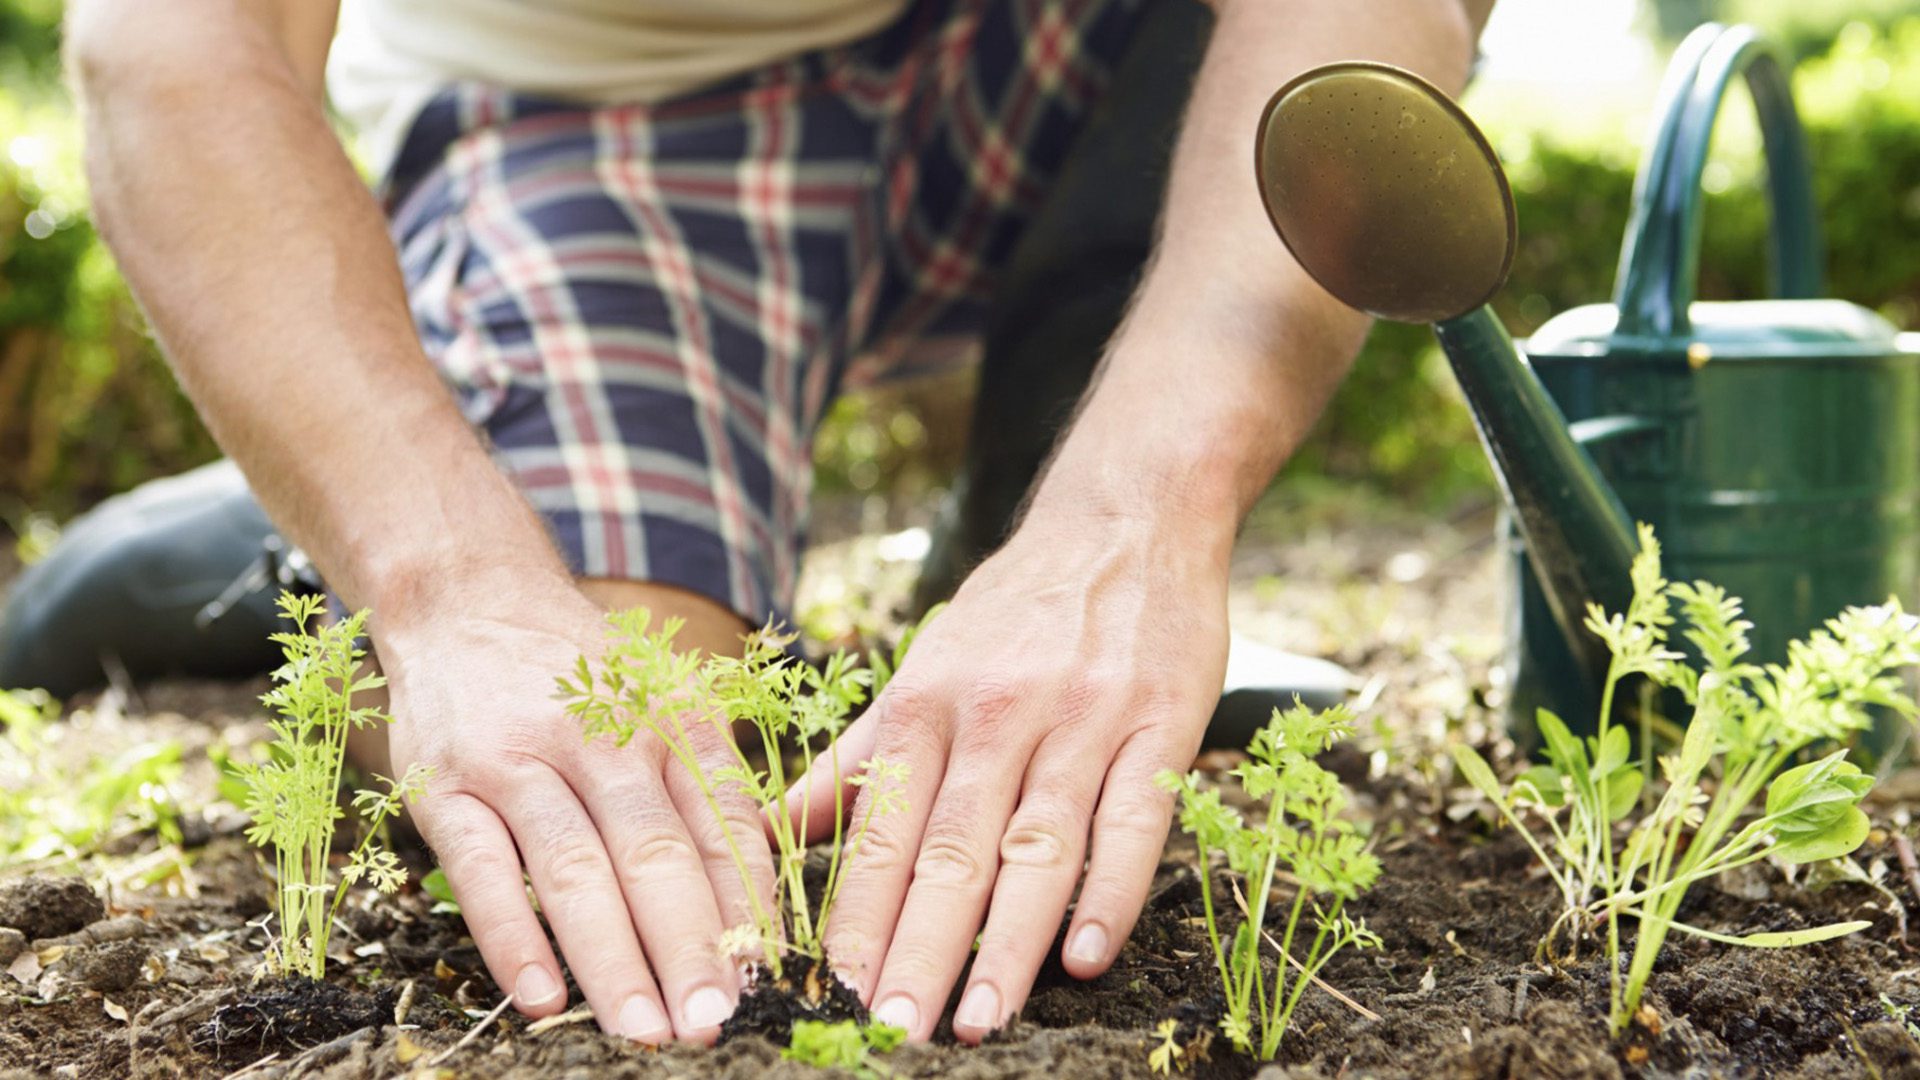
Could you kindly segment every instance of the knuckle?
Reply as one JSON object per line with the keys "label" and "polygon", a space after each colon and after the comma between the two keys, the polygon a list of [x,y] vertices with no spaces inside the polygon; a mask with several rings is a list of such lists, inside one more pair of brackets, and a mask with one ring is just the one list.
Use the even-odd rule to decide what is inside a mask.
{"label": "knuckle", "polygon": [[1152,787],[1140,787],[1111,792],[1102,802],[1097,814],[1096,827],[1102,832],[1156,839],[1163,838],[1171,823],[1171,795]]}
{"label": "knuckle", "polygon": [[473,869],[475,880],[488,880],[507,869],[508,860],[499,846],[488,842],[487,834],[474,826],[477,815],[491,813],[478,799],[462,791],[436,792],[433,799],[424,801],[415,816],[424,836],[440,862]]}
{"label": "knuckle", "polygon": [[532,746],[515,739],[508,739],[499,746],[489,749],[471,741],[461,741],[443,753],[444,762],[438,766],[436,775],[458,777],[471,789],[506,791],[514,789],[535,773],[552,772],[552,764]]}
{"label": "knuckle", "polygon": [[519,872],[519,868],[496,846],[483,842],[480,838],[457,834],[436,845],[436,853],[442,863],[459,867],[463,877],[475,881],[491,881],[504,879]]}
{"label": "knuckle", "polygon": [[942,830],[930,830],[923,842],[914,866],[914,880],[939,886],[956,887],[984,882],[986,867],[961,836]]}
{"label": "knuckle", "polygon": [[608,857],[599,845],[586,838],[572,837],[556,841],[546,858],[547,875],[552,886],[559,894],[572,895],[593,887],[606,880],[609,874]]}
{"label": "knuckle", "polygon": [[915,741],[922,733],[933,730],[937,726],[939,713],[938,696],[922,684],[896,681],[888,685],[884,693],[884,710],[881,714],[881,732],[897,732],[901,737],[901,741]]}
{"label": "knuckle", "polygon": [[673,863],[683,863],[696,860],[693,839],[681,830],[654,824],[631,832],[621,838],[619,861],[623,875],[631,876],[642,872],[644,868]]}
{"label": "knuckle", "polygon": [[[867,829],[859,839],[856,851],[848,866],[849,874],[899,865],[908,856],[903,839],[894,829],[877,824]],[[865,812],[864,803],[855,807],[854,815],[856,819]],[[864,800],[868,797],[864,792],[860,798]]]}
{"label": "knuckle", "polygon": [[1101,701],[1109,698],[1118,684],[1103,674],[1092,672],[1076,672],[1065,679],[1059,696],[1058,711],[1058,726],[1077,725],[1095,715]]}
{"label": "knuckle", "polygon": [[1059,869],[1067,864],[1074,850],[1065,816],[1054,812],[1035,812],[1016,819],[1002,838],[1000,846],[1000,859],[1003,865],[1039,869]]}
{"label": "knuckle", "polygon": [[988,730],[1003,727],[1029,697],[1020,681],[1000,676],[987,676],[977,681],[960,699],[960,711],[965,720],[964,728],[973,731]]}
{"label": "knuckle", "polygon": [[691,825],[696,846],[704,852],[730,858],[729,847],[757,834],[765,827],[764,820],[752,806],[736,804],[724,805],[721,815],[701,814]]}
{"label": "knuckle", "polygon": [[763,889],[771,883],[773,872],[768,858],[757,855],[760,849],[752,842],[762,827],[757,815],[730,810],[723,818],[705,817],[692,824],[694,844],[710,879],[723,883],[738,877],[733,857],[734,848],[739,848],[745,857],[753,886]]}

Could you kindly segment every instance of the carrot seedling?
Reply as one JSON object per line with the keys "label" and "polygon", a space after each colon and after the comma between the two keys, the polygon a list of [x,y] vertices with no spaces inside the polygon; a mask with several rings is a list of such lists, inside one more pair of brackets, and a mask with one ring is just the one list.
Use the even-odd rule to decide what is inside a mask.
{"label": "carrot seedling", "polygon": [[[1381,867],[1351,823],[1340,816],[1348,797],[1338,780],[1313,758],[1352,732],[1353,717],[1343,706],[1317,712],[1298,704],[1284,712],[1277,710],[1248,747],[1249,761],[1232,771],[1249,798],[1266,805],[1265,821],[1250,827],[1238,812],[1222,804],[1218,788],[1202,788],[1199,773],[1161,772],[1155,783],[1181,798],[1180,825],[1198,843],[1203,916],[1227,1003],[1220,1027],[1238,1050],[1272,1061],[1306,987],[1337,952],[1346,947],[1378,947],[1379,938],[1343,912],[1344,905],[1377,879]],[[1224,856],[1246,916],[1229,939],[1222,935],[1210,861],[1216,851]],[[1265,932],[1267,907],[1277,874],[1284,869],[1298,884],[1278,942]],[[1269,978],[1261,961],[1263,941],[1279,952]],[[1289,964],[1295,943],[1310,934],[1312,942],[1303,960]]]}
{"label": "carrot seedling", "polygon": [[[1738,946],[1774,948],[1811,944],[1864,929],[1866,922],[1846,922],[1800,931],[1725,935],[1679,922],[1675,917],[1691,885],[1766,858],[1793,865],[1844,856],[1862,844],[1870,828],[1859,804],[1874,783],[1839,750],[1786,769],[1816,744],[1844,743],[1870,726],[1875,706],[1912,717],[1917,711],[1897,672],[1920,661],[1920,625],[1896,603],[1848,609],[1790,648],[1786,664],[1752,664],[1741,602],[1710,582],[1670,583],[1663,577],[1659,546],[1650,528],[1642,525],[1628,611],[1610,615],[1594,606],[1586,624],[1612,651],[1596,735],[1582,741],[1549,711],[1538,714],[1548,763],[1528,769],[1503,791],[1487,761],[1466,745],[1452,749],[1462,772],[1517,827],[1558,886],[1566,907],[1541,946],[1550,955],[1561,931],[1603,926],[1610,974],[1610,1020],[1615,1033],[1623,1032],[1636,1012],[1660,948],[1672,930]],[[1617,844],[1614,826],[1632,813],[1645,778],[1631,762],[1627,730],[1610,722],[1611,705],[1621,681],[1634,674],[1679,691],[1694,713],[1677,750],[1659,761],[1665,790]],[[1696,668],[1668,646],[1676,607],[1700,662]],[[1620,918],[1637,918],[1640,930],[1624,977],[1620,963]],[[1551,846],[1543,845],[1517,816],[1529,807],[1547,824]]]}
{"label": "carrot seedling", "polygon": [[[607,737],[624,746],[643,731],[660,740],[691,776],[720,826],[731,859],[751,898],[753,925],[729,931],[721,946],[734,955],[760,954],[777,977],[783,950],[823,960],[825,931],[847,862],[861,846],[873,822],[904,807],[905,765],[873,759],[848,776],[835,741],[854,711],[867,701],[874,674],[839,651],[818,668],[799,662],[788,651],[794,636],[768,627],[747,636],[743,656],[706,656],[673,648],[683,622],[671,618],[655,630],[650,612],[638,608],[610,614],[606,653],[597,667],[582,657],[574,674],[558,681],[569,712],[581,718],[587,738]],[[835,781],[834,828],[825,883],[816,908],[803,881],[810,806],[797,823],[786,813],[787,797],[801,777],[789,774],[783,753],[790,746],[809,762],[820,750]],[[762,904],[738,840],[721,809],[720,795],[730,787],[745,792],[760,809],[773,842],[776,876],[771,910]],[[848,830],[842,791],[849,784],[870,790],[864,810]],[[765,765],[752,761],[732,737],[735,730],[759,742]],[[716,767],[703,758],[703,749],[726,754],[725,764]]]}
{"label": "carrot seedling", "polygon": [[395,892],[407,876],[394,852],[378,845],[383,826],[401,811],[405,801],[423,796],[430,770],[416,765],[399,782],[381,778],[385,789],[356,791],[351,805],[364,833],[333,884],[330,860],[337,824],[345,815],[338,798],[349,731],[390,721],[379,708],[353,705],[352,696],[384,686],[383,677],[362,671],[366,653],[359,643],[368,612],[326,625],[317,621],[325,605],[322,597],[282,594],[278,607],[295,629],[271,635],[283,650],[284,663],[274,674],[275,687],[261,699],[277,715],[267,724],[274,736],[265,761],[235,763],[234,770],[245,789],[244,808],[253,821],[246,834],[251,843],[273,849],[277,884],[278,966],[283,973],[323,978],[331,926],[350,885],[365,879],[383,893]]}

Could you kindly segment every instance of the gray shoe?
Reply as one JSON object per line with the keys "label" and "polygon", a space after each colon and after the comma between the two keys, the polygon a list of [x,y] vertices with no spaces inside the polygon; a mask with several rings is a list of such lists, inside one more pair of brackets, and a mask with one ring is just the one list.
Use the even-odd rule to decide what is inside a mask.
{"label": "gray shoe", "polygon": [[312,588],[298,557],[287,551],[235,465],[224,460],[175,477],[152,482],[105,502],[69,524],[51,553],[30,567],[10,586],[0,618],[0,688],[40,688],[59,698],[104,685],[114,661],[136,680],[171,675],[239,679],[272,670],[279,656],[267,636],[279,627],[274,599],[281,587]]}

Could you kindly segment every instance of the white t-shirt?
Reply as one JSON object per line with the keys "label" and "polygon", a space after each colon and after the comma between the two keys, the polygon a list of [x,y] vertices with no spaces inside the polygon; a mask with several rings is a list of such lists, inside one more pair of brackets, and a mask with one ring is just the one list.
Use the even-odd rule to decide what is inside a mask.
{"label": "white t-shirt", "polygon": [[384,168],[418,109],[439,89],[454,81],[478,81],[517,91],[593,103],[660,100],[743,73],[783,57],[850,41],[879,29],[899,13],[907,0],[345,0],[328,68],[329,93],[335,108],[357,127],[375,167]]}

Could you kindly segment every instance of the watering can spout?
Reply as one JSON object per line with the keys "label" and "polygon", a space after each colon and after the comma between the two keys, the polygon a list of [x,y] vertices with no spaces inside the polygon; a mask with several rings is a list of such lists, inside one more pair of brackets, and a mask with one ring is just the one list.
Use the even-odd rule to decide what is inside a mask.
{"label": "watering can spout", "polygon": [[1342,302],[1374,316],[1400,322],[1431,323],[1461,386],[1556,621],[1584,672],[1597,685],[1609,660],[1604,647],[1583,625],[1590,603],[1619,612],[1629,598],[1634,540],[1631,520],[1541,382],[1486,303],[1504,282],[1514,254],[1516,227],[1512,196],[1503,171],[1485,138],[1452,100],[1424,79],[1389,65],[1350,61],[1309,70],[1277,91],[1262,117],[1255,159],[1263,200],[1279,236],[1310,275]]}

